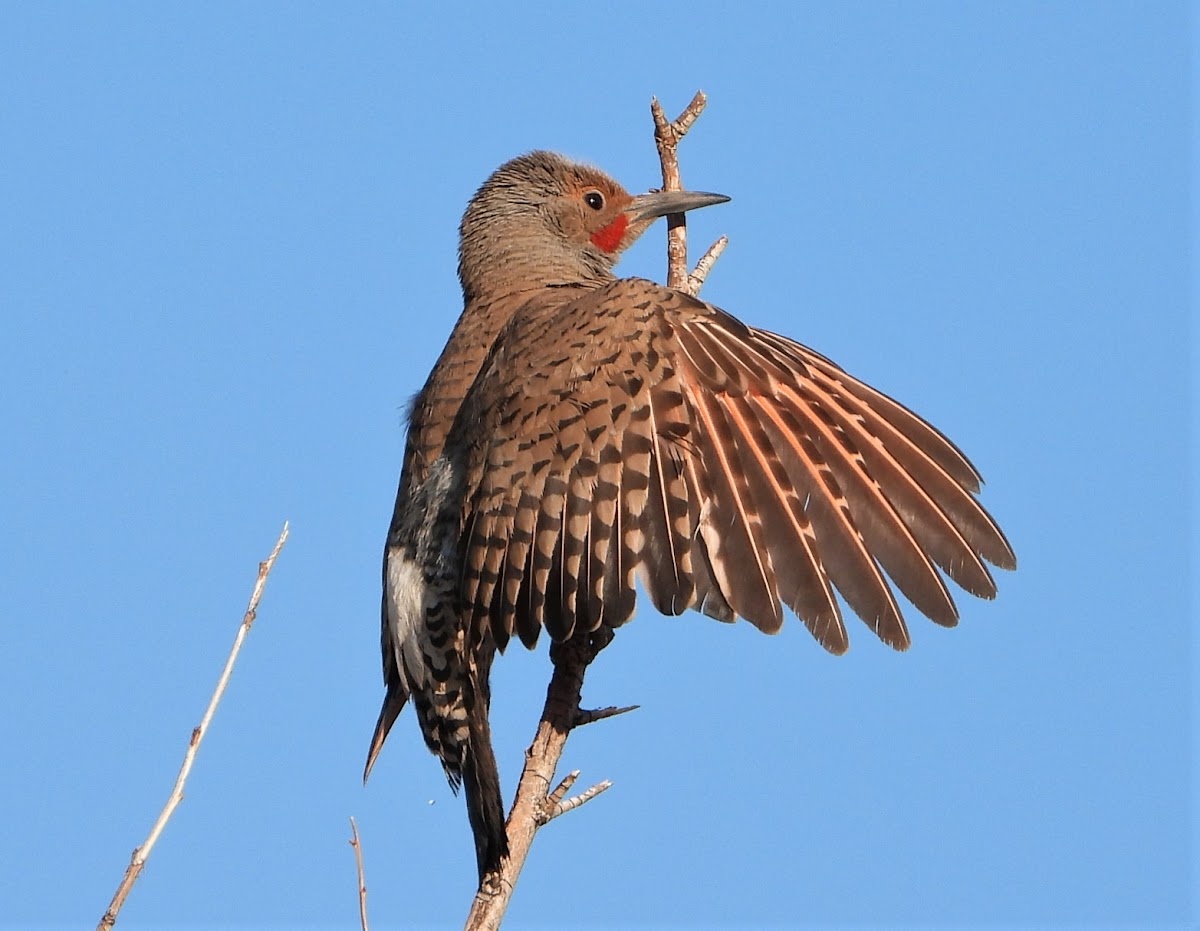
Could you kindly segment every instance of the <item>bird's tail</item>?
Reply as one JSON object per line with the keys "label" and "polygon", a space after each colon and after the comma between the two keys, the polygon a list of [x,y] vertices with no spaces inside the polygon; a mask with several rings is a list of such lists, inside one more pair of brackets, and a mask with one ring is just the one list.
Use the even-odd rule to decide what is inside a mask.
{"label": "bird's tail", "polygon": [[462,778],[466,804],[475,842],[479,880],[482,886],[487,875],[500,869],[502,859],[508,856],[508,845],[502,796],[497,765],[493,750],[486,705],[475,707],[469,717],[470,739],[462,759]]}
{"label": "bird's tail", "polygon": [[378,720],[373,734],[362,779],[365,784],[386,738],[391,728],[409,698],[407,690],[397,680],[388,687]]}

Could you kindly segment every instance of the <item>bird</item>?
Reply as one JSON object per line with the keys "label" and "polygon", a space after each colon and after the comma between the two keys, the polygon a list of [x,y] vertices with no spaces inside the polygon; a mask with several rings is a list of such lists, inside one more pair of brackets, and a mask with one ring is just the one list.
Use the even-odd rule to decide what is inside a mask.
{"label": "bird", "polygon": [[383,560],[381,647],[386,693],[367,755],[364,783],[402,707],[411,699],[422,734],[455,789],[463,787],[481,884],[499,869],[508,851],[501,791],[488,720],[490,665],[514,637],[533,649],[543,628],[553,644],[615,628],[632,618],[638,582],[657,612],[674,616],[693,609],[723,622],[744,619],[765,633],[778,633],[789,608],[828,652],[841,655],[849,646],[840,598],[884,643],[903,651],[911,640],[893,587],[936,624],[954,627],[959,616],[944,576],[972,595],[990,599],[998,592],[988,565],[1014,570],[1015,553],[999,526],[977,500],[982,476],[952,441],[919,416],[798,341],[748,324],[697,297],[642,279],[615,276],[616,261],[657,218],[729,201],[724,195],[685,191],[632,194],[601,170],[548,151],[533,151],[500,165],[471,198],[461,221],[458,270],[465,307],[409,412],[407,442]]}

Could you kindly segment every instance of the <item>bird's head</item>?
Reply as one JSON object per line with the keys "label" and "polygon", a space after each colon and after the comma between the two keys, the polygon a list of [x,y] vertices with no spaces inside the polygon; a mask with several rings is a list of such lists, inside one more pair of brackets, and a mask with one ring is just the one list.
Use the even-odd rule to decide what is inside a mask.
{"label": "bird's head", "polygon": [[611,270],[622,254],[658,217],[727,201],[726,196],[699,192],[655,192],[634,196],[602,171],[549,152],[536,151],[511,160],[497,169],[472,198],[460,226],[459,275],[467,301],[480,294],[496,294],[550,284],[601,283],[612,278]]}

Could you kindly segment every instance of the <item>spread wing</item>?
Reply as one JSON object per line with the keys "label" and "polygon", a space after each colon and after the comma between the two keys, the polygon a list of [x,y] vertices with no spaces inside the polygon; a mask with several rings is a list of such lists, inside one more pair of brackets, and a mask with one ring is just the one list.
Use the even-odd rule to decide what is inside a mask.
{"label": "spread wing", "polygon": [[691,607],[726,622],[741,616],[768,633],[780,630],[784,604],[835,654],[848,648],[847,635],[834,590],[888,644],[903,650],[910,638],[888,579],[925,614],[940,625],[954,625],[958,614],[941,572],[973,595],[994,598],[996,587],[985,563],[1013,569],[1016,560],[1000,529],[975,499],[981,477],[953,443],[919,417],[799,343],[743,324],[717,308],[647,281],[626,279],[571,299],[552,292],[524,307],[501,334],[461,412],[446,448],[467,461],[460,553],[462,610],[470,630],[486,623],[502,648],[514,633],[531,647],[543,626],[556,641],[603,624],[618,626],[633,614],[637,579],[660,612],[676,615]]}

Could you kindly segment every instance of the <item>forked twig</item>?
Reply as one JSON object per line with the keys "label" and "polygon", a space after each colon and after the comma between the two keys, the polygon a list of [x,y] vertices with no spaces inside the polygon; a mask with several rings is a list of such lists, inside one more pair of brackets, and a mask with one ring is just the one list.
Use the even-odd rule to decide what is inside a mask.
{"label": "forked twig", "polygon": [[566,793],[576,780],[579,774],[578,769],[569,774],[548,798],[546,807],[542,817],[542,825],[558,817],[581,806],[605,791],[612,786],[612,781],[604,780],[590,787],[583,792],[570,798],[564,798]]}
{"label": "forked twig", "polygon": [[286,522],[269,557],[259,565],[257,579],[246,610],[223,670],[200,724],[192,731],[182,765],[169,798],[143,844],[134,850],[128,867],[105,913],[97,927],[97,931],[109,931],[115,924],[119,913],[134,884],[140,875],[145,863],[171,817],[183,798],[183,790],[193,765],[195,757],[230,680],[234,666],[246,636],[255,620],[258,606],[269,574],[289,535],[289,526]]}
{"label": "forked twig", "polygon": [[[675,120],[668,122],[657,97],[651,100],[651,111],[655,126],[655,142],[659,154],[663,181],[663,191],[683,191],[678,161],[678,145],[705,108],[707,99],[703,91],[697,91],[691,102]],[[667,218],[668,287],[696,296],[713,265],[729,241],[724,236],[711,246],[692,273],[688,273],[686,214],[670,214]]]}

